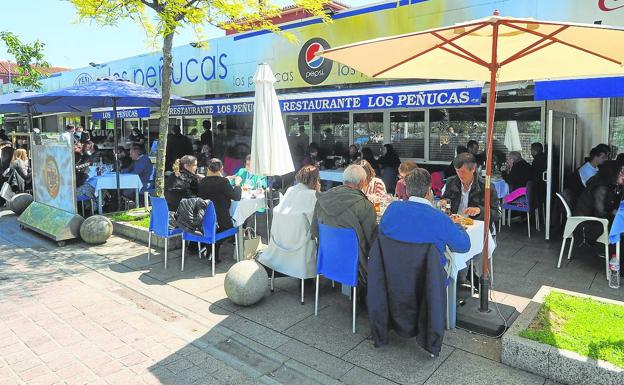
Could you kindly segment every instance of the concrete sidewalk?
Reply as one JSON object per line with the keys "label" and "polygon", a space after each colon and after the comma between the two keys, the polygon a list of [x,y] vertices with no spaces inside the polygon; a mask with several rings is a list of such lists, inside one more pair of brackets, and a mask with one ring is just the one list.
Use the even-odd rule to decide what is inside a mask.
{"label": "concrete sidewalk", "polygon": [[[446,333],[442,353],[433,360],[412,341],[393,338],[388,346],[376,349],[368,338],[367,316],[360,311],[357,322],[358,334],[351,334],[351,309],[347,298],[326,284],[321,289],[319,317],[313,315],[313,285],[306,286],[305,305],[299,303],[299,281],[291,278],[277,278],[275,292],[253,307],[244,308],[234,305],[226,298],[223,288],[224,274],[234,261],[219,263],[217,277],[211,277],[209,261],[192,256],[187,258],[185,272],[180,272],[179,252],[171,252],[167,271],[163,270],[161,250],[157,250],[149,262],[146,257],[146,246],[113,236],[105,245],[91,247],[76,241],[61,249],[43,237],[19,229],[14,216],[5,211],[0,215],[0,384],[96,383],[145,384],[429,384],[553,384],[543,378],[500,364],[500,341],[455,330]],[[589,258],[576,259],[560,270],[553,269],[559,244],[546,242],[504,229],[496,254],[495,279],[498,300],[523,308],[540,285],[583,288],[587,292],[604,291],[613,295],[598,277],[603,271]],[[223,245],[222,256],[231,254],[231,246]]]}

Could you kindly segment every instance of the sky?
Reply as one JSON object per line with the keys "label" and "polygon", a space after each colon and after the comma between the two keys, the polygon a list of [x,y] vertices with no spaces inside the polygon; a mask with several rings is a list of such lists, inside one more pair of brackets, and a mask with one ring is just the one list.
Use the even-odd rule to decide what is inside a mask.
{"label": "sky", "polygon": [[[53,66],[76,68],[86,67],[92,62],[97,64],[157,50],[149,42],[142,28],[131,20],[121,21],[116,27],[102,27],[90,21],[78,21],[73,5],[66,0],[2,0],[0,4],[0,12],[2,19],[0,30],[6,30],[17,34],[23,42],[31,42],[38,39],[45,43],[45,59]],[[174,37],[174,46],[198,40],[195,34],[188,27]],[[208,25],[204,30],[204,37],[209,38],[224,36],[224,32]],[[380,0],[352,0],[341,2],[353,6],[358,6],[378,2]],[[6,46],[0,42],[0,60],[15,60],[6,51]],[[285,0],[279,0],[275,3],[286,5],[291,3]]]}

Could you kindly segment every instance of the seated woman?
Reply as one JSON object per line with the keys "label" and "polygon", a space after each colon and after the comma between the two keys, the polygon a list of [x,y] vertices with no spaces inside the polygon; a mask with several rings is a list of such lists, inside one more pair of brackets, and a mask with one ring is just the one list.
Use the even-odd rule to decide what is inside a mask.
{"label": "seated woman", "polygon": [[250,170],[251,160],[251,155],[247,155],[245,159],[245,167],[240,169],[233,175],[226,177],[230,180],[230,184],[234,185],[236,178],[240,177],[242,181],[240,186],[247,186],[253,190],[260,189],[265,189],[267,186],[267,178],[263,176],[253,175]]}
{"label": "seated woman", "polygon": [[32,175],[27,152],[25,149],[16,149],[13,154],[13,156],[10,164],[10,168],[15,172],[16,178],[16,182],[18,187],[16,193],[23,193],[32,189]]}
{"label": "seated woman", "polygon": [[[199,182],[198,189],[198,197],[204,199],[208,199],[213,203],[216,213],[218,226],[217,231],[218,233],[233,227],[233,223],[230,214],[230,209],[232,200],[237,201],[241,200],[241,178],[236,178],[234,187],[231,186],[227,178],[222,176],[223,170],[223,163],[218,159],[212,158],[208,166],[207,175]],[[220,261],[218,252],[223,240],[216,243],[216,262]]]}
{"label": "seated woman", "polygon": [[386,187],[384,183],[381,179],[376,177],[375,171],[368,161],[362,159],[353,163],[363,167],[367,174],[367,178],[368,186],[364,192],[368,197],[376,195],[381,196],[386,194]]}
{"label": "seated woman", "polygon": [[194,156],[186,155],[181,158],[176,160],[172,166],[173,172],[165,181],[165,189],[164,194],[169,210],[175,212],[177,209],[181,200],[197,196],[198,190],[197,160]]}
{"label": "seated woman", "polygon": [[[574,216],[589,216],[608,219],[610,224],[612,223],[622,198],[622,192],[624,184],[624,168],[616,161],[607,161],[602,165],[597,174],[588,180],[587,186],[583,191],[577,201],[573,211]],[[585,241],[594,242],[603,232],[602,224],[595,222],[584,222],[575,232],[575,236],[584,237]]]}
{"label": "seated woman", "polygon": [[300,169],[295,176],[297,184],[289,188],[280,202],[273,210],[273,219],[271,229],[271,238],[267,249],[261,253],[257,260],[269,268],[283,274],[301,279],[313,278],[316,274],[316,260],[317,248],[311,232],[311,223],[316,202],[316,194],[320,189],[320,177],[318,168],[309,164]]}
{"label": "seated woman", "polygon": [[399,180],[396,185],[396,196],[400,199],[404,201],[408,200],[408,195],[406,191],[406,187],[404,178],[414,169],[419,168],[416,162],[408,160],[401,163],[398,169]]}

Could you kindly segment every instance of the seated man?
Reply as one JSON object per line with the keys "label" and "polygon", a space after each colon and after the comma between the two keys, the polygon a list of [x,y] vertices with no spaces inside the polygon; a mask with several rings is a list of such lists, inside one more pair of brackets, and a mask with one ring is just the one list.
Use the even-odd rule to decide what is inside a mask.
{"label": "seated man", "polygon": [[[452,177],[447,180],[441,203],[446,204],[449,200],[452,213],[467,215],[472,218],[478,220],[484,220],[485,212],[486,209],[490,209],[490,232],[494,233],[495,229],[495,223],[499,220],[500,214],[500,203],[493,185],[490,191],[490,208],[485,207],[485,185],[484,181],[478,178],[476,174],[477,165],[473,155],[469,153],[462,153],[457,156],[453,162],[457,175]],[[474,259],[475,271],[481,271],[481,257]],[[473,282],[477,281],[475,276]]]}
{"label": "seated man", "polygon": [[600,145],[593,148],[590,152],[589,156],[589,160],[580,167],[578,171],[583,187],[586,187],[588,180],[592,177],[598,173],[598,167],[602,165],[608,158],[608,150]]}
{"label": "seated man", "polygon": [[444,259],[445,250],[447,246],[454,252],[464,253],[470,249],[470,239],[465,230],[458,224],[454,224],[450,217],[432,206],[433,193],[431,189],[431,176],[427,170],[418,168],[411,171],[405,178],[406,189],[409,201],[396,201],[389,205],[384,214],[379,226],[379,231],[389,238],[403,242],[416,243],[432,243],[436,245],[440,255]]}
{"label": "seated man", "polygon": [[[127,169],[122,169],[120,173],[129,173],[138,175],[143,185],[141,192],[147,191],[153,171],[153,166],[148,156],[144,154],[144,146],[133,144],[130,150],[130,157],[132,161],[130,165]],[[130,191],[132,194],[128,195],[128,197],[132,197],[134,192]],[[125,191],[123,195],[127,195]]]}
{"label": "seated man", "polygon": [[502,177],[509,186],[509,190],[513,191],[519,188],[526,187],[527,183],[533,179],[533,171],[531,166],[524,160],[520,152],[514,151],[508,152],[506,163],[506,169],[502,173]]}
{"label": "seated man", "polygon": [[[474,156],[469,153],[462,153],[457,156],[453,162],[457,175],[452,177],[447,180],[442,198],[444,200],[443,204],[450,202],[452,213],[468,215],[470,217],[477,220],[483,220],[485,213],[485,184],[483,180],[478,178],[476,174],[477,165]],[[495,189],[491,187],[490,222],[491,228],[499,219],[500,214],[499,201]]]}
{"label": "seated man", "polygon": [[312,225],[312,234],[318,238],[318,223],[340,228],[353,228],[357,234],[359,245],[359,269],[358,286],[365,292],[367,269],[368,253],[376,235],[377,228],[375,211],[373,205],[363,192],[368,186],[367,175],[363,167],[358,165],[350,165],[343,171],[343,184],[318,195],[314,211]]}

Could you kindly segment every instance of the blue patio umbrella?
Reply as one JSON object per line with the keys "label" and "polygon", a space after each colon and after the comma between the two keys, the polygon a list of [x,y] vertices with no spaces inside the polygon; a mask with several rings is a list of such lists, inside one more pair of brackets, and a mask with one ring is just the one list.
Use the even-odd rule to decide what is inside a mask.
{"label": "blue patio umbrella", "polygon": [[18,100],[17,99],[38,95],[39,93],[35,91],[25,90],[19,90],[9,93],[0,95],[0,113],[10,113],[23,114],[28,116],[30,126],[32,129],[32,115],[36,113],[72,112],[81,112],[84,110],[68,105],[59,104],[51,106],[44,105]]}
{"label": "blue patio umbrella", "polygon": [[[78,109],[112,107],[113,111],[114,127],[114,153],[116,173],[117,199],[118,208],[121,204],[121,196],[119,184],[118,140],[116,122],[117,107],[160,107],[161,95],[158,91],[117,77],[105,77],[89,83],[77,85],[18,99],[22,101],[50,107],[57,106],[71,106]],[[170,99],[172,105],[194,104],[190,100],[171,95]]]}

